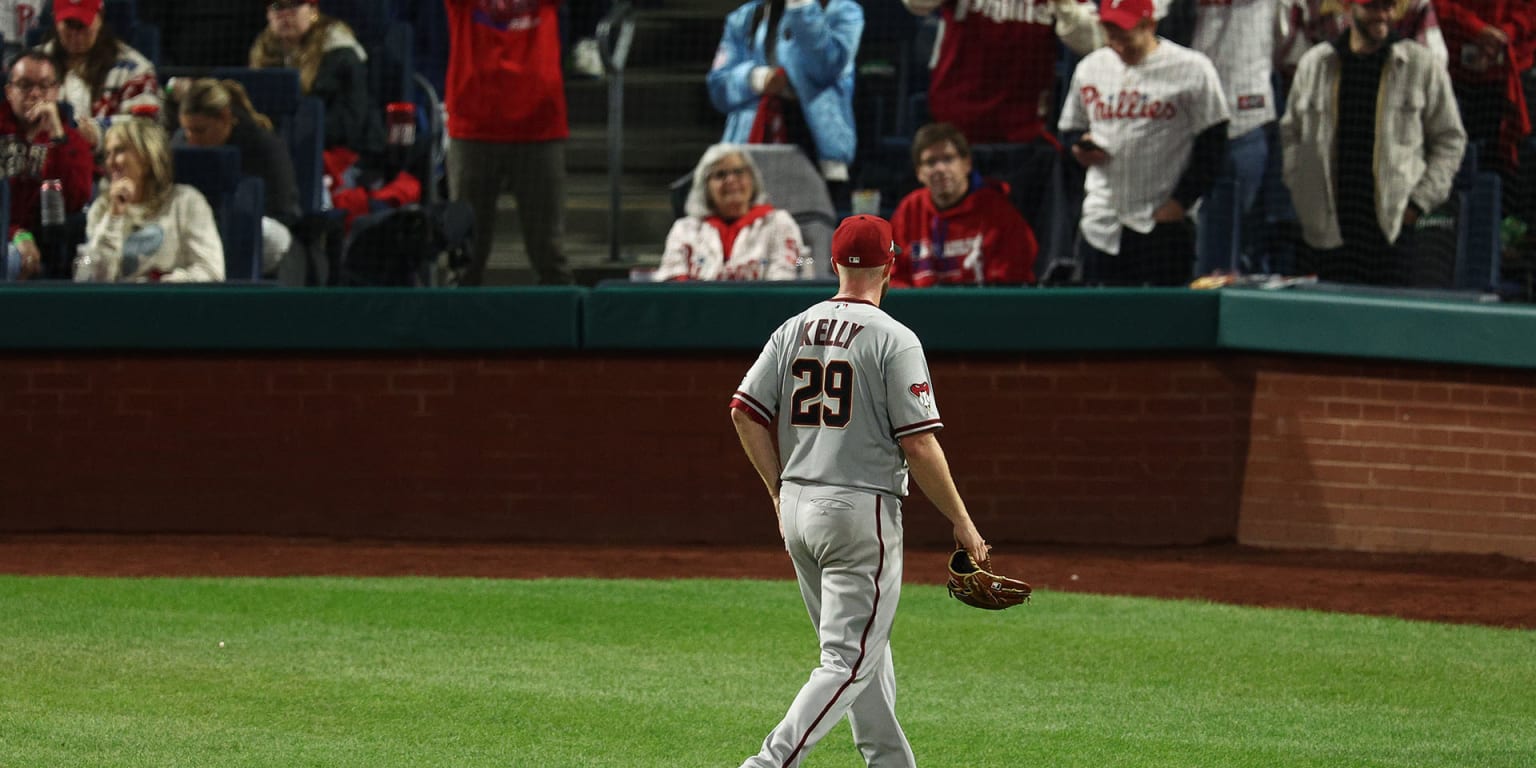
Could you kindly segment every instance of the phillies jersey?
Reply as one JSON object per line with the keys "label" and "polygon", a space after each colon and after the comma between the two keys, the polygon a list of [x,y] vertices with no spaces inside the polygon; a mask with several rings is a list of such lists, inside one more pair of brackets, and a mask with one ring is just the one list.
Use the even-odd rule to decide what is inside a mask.
{"label": "phillies jersey", "polygon": [[950,209],[940,210],[933,205],[931,193],[925,188],[916,190],[903,199],[891,218],[893,235],[903,252],[895,256],[892,287],[924,287],[939,284],[1025,284],[1035,282],[1033,268],[1038,252],[1038,245],[1031,229],[1009,200],[1004,187],[973,178],[971,191]]}
{"label": "phillies jersey", "polygon": [[1169,199],[1190,160],[1194,139],[1199,133],[1230,118],[1220,81],[1208,57],[1160,37],[1158,46],[1135,66],[1128,66],[1111,48],[1092,51],[1076,68],[1059,127],[1064,132],[1089,130],[1095,142],[1109,154],[1108,162],[1088,169],[1080,229],[1085,239],[1099,251],[1118,254],[1122,226],[1144,234],[1154,230],[1153,211]]}
{"label": "phillies jersey", "polygon": [[669,232],[661,261],[652,278],[657,281],[684,280],[791,280],[810,276],[811,259],[798,225],[788,212],[760,204],[746,215],[729,224],[716,216],[701,218],[689,216],[678,219]]}
{"label": "phillies jersey", "polygon": [[940,9],[941,24],[930,65],[929,110],[935,121],[954,123],[971,143],[1026,142],[1039,137],[1044,131],[1041,109],[1042,97],[1055,92],[1057,49],[1051,0],[949,0]]}
{"label": "phillies jersey", "polygon": [[567,112],[561,65],[558,10],[561,0],[445,0],[451,41],[444,99],[448,117],[448,134],[455,139],[496,142],[531,142],[556,140],[568,137]]}
{"label": "phillies jersey", "polygon": [[1192,47],[1210,59],[1220,78],[1232,118],[1228,128],[1228,137],[1238,137],[1277,118],[1271,84],[1278,20],[1275,0],[1200,0]]}
{"label": "phillies jersey", "polygon": [[834,298],[815,305],[785,322],[774,332],[738,388],[730,404],[767,426],[776,420],[782,480],[803,484],[828,485],[900,496],[907,494],[908,467],[898,439],[942,427],[923,350],[915,334],[876,306],[862,300]]}

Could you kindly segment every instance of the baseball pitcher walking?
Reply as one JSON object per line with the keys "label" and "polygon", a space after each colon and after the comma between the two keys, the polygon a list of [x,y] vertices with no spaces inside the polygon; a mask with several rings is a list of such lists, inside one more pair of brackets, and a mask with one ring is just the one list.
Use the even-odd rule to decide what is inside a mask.
{"label": "baseball pitcher walking", "polygon": [[913,753],[895,714],[895,680],[888,641],[900,594],[903,564],[901,500],[907,493],[908,472],[952,524],[956,541],[980,561],[989,549],[968,515],[935,434],[942,427],[922,346],[913,332],[878,308],[888,289],[896,247],[888,221],[870,215],[845,219],[833,235],[832,260],[840,282],[838,294],[789,319],[774,332],[731,400],[732,419],[748,457],[766,486],[811,619],[819,637],[820,661],[784,716],[743,768],[793,768],[846,713],[857,745],[869,766],[908,768],[915,765]]}

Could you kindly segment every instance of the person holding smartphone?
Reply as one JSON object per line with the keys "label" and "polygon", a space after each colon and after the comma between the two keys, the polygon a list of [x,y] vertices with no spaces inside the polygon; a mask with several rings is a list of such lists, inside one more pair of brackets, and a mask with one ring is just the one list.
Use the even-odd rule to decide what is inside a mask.
{"label": "person holding smartphone", "polygon": [[1108,46],[1086,56],[1076,69],[1059,124],[1062,133],[1082,135],[1070,146],[1073,157],[1088,170],[1080,226],[1079,256],[1085,282],[1130,285],[1184,285],[1193,277],[1195,246],[1191,209],[1210,188],[1225,156],[1230,114],[1220,81],[1210,60],[1202,54],[1157,36],[1153,0],[1104,0],[1098,13]]}

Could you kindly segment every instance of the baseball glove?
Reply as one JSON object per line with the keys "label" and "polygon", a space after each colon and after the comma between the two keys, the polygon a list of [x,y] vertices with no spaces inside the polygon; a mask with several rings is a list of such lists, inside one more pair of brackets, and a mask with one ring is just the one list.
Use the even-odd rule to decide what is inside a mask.
{"label": "baseball glove", "polygon": [[979,566],[965,549],[959,548],[952,553],[949,562],[949,574],[948,589],[951,596],[970,606],[987,610],[1001,610],[1029,601],[1032,590],[1028,583],[993,573],[989,556]]}

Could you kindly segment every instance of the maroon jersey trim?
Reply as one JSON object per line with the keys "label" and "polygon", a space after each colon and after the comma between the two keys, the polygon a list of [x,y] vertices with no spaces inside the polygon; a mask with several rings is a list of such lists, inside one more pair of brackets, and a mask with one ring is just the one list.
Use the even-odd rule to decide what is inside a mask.
{"label": "maroon jersey trim", "polygon": [[931,419],[901,427],[893,430],[893,435],[899,438],[926,431],[940,430],[943,426],[940,419]]}
{"label": "maroon jersey trim", "polygon": [[737,392],[730,402],[730,408],[742,410],[759,423],[766,427],[771,427],[772,415],[767,409],[744,393]]}

